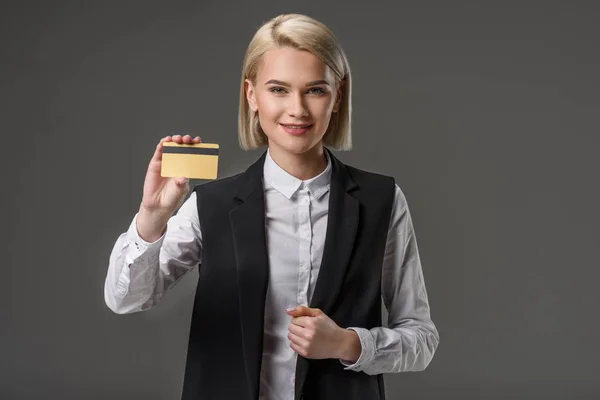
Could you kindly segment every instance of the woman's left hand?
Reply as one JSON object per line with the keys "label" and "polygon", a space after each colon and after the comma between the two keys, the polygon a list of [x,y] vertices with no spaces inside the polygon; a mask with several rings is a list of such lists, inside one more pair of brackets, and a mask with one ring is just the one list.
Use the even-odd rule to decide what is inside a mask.
{"label": "woman's left hand", "polygon": [[305,358],[316,359],[337,358],[351,361],[355,361],[360,355],[361,348],[358,336],[354,331],[341,328],[331,319],[319,309],[303,306],[299,306],[295,308],[286,310],[287,314],[293,317],[288,328],[289,330],[288,339],[291,341],[290,346],[294,351]]}

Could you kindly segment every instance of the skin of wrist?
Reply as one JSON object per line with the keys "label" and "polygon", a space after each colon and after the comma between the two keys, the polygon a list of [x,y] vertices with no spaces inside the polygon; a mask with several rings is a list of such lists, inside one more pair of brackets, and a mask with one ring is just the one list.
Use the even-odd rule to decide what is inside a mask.
{"label": "skin of wrist", "polygon": [[361,352],[362,348],[358,334],[354,330],[341,328],[342,330],[341,334],[342,336],[341,344],[340,353],[338,358],[348,362],[355,363],[359,359]]}
{"label": "skin of wrist", "polygon": [[160,212],[147,210],[143,205],[140,205],[138,217],[136,223],[136,227],[141,238],[148,242],[153,242],[162,236],[171,214]]}

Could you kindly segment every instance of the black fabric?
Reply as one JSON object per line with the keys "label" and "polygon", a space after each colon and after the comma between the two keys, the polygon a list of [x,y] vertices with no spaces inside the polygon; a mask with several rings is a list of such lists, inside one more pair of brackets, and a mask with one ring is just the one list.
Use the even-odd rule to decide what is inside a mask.
{"label": "black fabric", "polygon": [[[262,180],[266,152],[242,174],[195,187],[203,239],[201,263],[191,325],[182,400],[258,400],[263,339],[264,313],[269,267],[266,240],[264,194]],[[319,308],[339,325],[369,328],[381,326],[381,269],[396,184],[393,178],[363,171],[344,165],[326,148],[332,161],[332,171],[327,232],[321,268],[310,307]],[[316,400],[385,400],[383,375],[368,375],[362,372],[347,371],[337,359],[311,360],[298,356],[295,385],[295,399]]]}

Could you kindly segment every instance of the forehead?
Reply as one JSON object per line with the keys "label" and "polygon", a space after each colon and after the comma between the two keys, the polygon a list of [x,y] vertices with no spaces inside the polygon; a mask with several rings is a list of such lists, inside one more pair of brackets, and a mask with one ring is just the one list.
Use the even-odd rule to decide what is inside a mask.
{"label": "forehead", "polygon": [[308,51],[295,49],[290,47],[278,47],[268,51],[263,55],[261,65],[257,77],[260,84],[272,79],[275,79],[291,83],[301,83],[325,79],[332,82],[332,73],[329,67],[317,57]]}

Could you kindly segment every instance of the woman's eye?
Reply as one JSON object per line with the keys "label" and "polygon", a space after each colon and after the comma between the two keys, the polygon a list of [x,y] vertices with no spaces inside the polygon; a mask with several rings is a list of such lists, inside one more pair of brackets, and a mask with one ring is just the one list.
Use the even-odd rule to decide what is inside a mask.
{"label": "woman's eye", "polygon": [[268,90],[274,93],[279,94],[285,93],[285,89],[280,87],[273,87]]}
{"label": "woman's eye", "polygon": [[[323,88],[315,87],[314,88],[310,88],[308,91],[309,94],[313,94],[320,95],[327,93],[326,92]],[[272,87],[268,89],[270,90],[269,91],[276,94],[283,94],[288,93],[286,89],[282,87]]]}
{"label": "woman's eye", "polygon": [[317,94],[325,94],[325,90],[321,88],[315,87],[310,89],[310,93]]}

